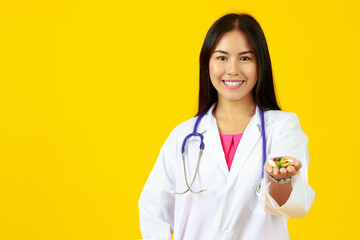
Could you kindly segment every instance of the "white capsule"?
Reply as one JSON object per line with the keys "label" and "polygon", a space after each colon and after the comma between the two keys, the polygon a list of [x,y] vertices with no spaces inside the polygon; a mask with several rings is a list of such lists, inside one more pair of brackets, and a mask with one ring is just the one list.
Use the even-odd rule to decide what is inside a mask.
{"label": "white capsule", "polygon": [[273,167],[276,167],[276,163],[271,159],[268,160],[269,164]]}

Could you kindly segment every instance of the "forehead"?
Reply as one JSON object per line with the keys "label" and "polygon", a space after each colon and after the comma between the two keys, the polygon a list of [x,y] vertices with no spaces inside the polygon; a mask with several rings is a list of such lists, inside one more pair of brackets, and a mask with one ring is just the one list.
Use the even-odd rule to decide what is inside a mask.
{"label": "forehead", "polygon": [[253,50],[252,47],[244,33],[238,30],[233,30],[229,32],[227,32],[221,36],[217,44],[215,45],[214,50],[222,50],[230,53],[233,52],[240,52],[242,51]]}

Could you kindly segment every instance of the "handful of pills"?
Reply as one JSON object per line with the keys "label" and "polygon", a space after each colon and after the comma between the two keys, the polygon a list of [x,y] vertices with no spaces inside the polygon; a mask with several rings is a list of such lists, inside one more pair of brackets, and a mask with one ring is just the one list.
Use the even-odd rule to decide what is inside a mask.
{"label": "handful of pills", "polygon": [[285,168],[291,165],[292,165],[293,161],[293,160],[283,158],[285,157],[280,157],[276,158],[276,157],[272,159],[270,159],[268,160],[269,164],[273,167],[277,167],[278,169]]}

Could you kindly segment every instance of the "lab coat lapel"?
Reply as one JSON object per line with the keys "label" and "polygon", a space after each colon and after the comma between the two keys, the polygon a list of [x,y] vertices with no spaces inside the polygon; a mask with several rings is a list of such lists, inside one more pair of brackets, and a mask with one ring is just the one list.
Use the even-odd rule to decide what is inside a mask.
{"label": "lab coat lapel", "polygon": [[[212,112],[216,105],[216,102],[208,111],[205,117],[206,117],[206,136],[204,137],[205,149],[209,152],[211,159],[214,159],[217,163],[224,175],[229,177],[228,182],[228,187],[234,181],[247,160],[253,160],[248,158],[249,156],[261,139],[261,127],[260,110],[258,106],[256,106],[256,111],[245,130],[235,153],[234,159],[231,168],[230,173],[226,164],[225,155],[223,151],[219,132],[216,120],[212,113]],[[265,125],[267,125],[273,121],[274,121],[274,115],[271,113],[265,112]],[[259,153],[261,157],[261,152],[259,152]]]}
{"label": "lab coat lapel", "polygon": [[256,107],[256,112],[248,124],[244,132],[239,144],[235,153],[234,158],[230,172],[228,182],[229,187],[235,179],[246,162],[247,161],[251,161],[255,159],[249,159],[249,156],[256,146],[261,138],[261,129],[260,114],[259,109],[260,108]]}
{"label": "lab coat lapel", "polygon": [[207,126],[206,137],[204,137],[205,149],[207,149],[203,152],[208,151],[211,157],[211,159],[214,159],[225,176],[229,176],[229,171],[226,163],[225,156],[224,152],[223,151],[219,132],[216,120],[212,113],[213,110],[216,105],[216,103],[212,105],[212,106],[208,111],[206,117],[207,122]]}

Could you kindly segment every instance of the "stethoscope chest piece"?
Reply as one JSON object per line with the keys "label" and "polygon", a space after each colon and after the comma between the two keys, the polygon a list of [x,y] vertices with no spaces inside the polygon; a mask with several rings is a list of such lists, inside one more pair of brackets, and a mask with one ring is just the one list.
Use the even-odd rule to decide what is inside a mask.
{"label": "stethoscope chest piece", "polygon": [[261,189],[261,183],[258,183],[256,186],[255,190],[257,194],[259,194]]}

